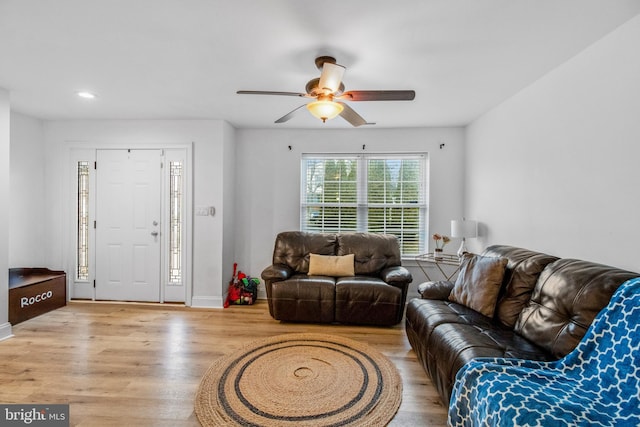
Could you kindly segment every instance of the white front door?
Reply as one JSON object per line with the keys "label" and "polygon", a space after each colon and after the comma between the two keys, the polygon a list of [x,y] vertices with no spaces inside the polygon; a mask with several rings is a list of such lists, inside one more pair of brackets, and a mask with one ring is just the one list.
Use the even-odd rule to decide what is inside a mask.
{"label": "white front door", "polygon": [[96,273],[95,294],[97,300],[160,301],[160,260],[161,169],[161,150],[97,150],[96,188]]}

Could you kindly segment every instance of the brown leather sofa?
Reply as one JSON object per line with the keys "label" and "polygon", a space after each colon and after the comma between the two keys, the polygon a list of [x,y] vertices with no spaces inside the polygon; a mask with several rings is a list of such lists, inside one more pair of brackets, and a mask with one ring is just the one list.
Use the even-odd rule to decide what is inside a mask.
{"label": "brown leather sofa", "polygon": [[406,335],[419,360],[437,388],[443,403],[448,406],[456,374],[465,363],[477,357],[503,357],[545,361],[559,359],[575,348],[598,312],[606,306],[614,291],[627,280],[639,276],[639,274],[595,263],[572,259],[562,259],[546,254],[509,246],[490,246],[480,256],[507,259],[493,317],[488,317],[449,299],[454,282],[427,282],[417,286],[422,297],[413,299],[407,304],[406,321]]}
{"label": "brown leather sofa", "polygon": [[[295,322],[329,323],[333,322],[388,326],[401,322],[404,310],[408,285],[413,280],[410,272],[402,266],[399,245],[395,236],[390,235],[363,233],[311,233],[295,231],[278,233],[275,243],[272,265],[266,268],[261,275],[265,283],[270,314],[274,319]],[[335,277],[324,275],[308,275],[311,254],[330,256],[342,256],[354,253],[354,275],[347,277]]]}

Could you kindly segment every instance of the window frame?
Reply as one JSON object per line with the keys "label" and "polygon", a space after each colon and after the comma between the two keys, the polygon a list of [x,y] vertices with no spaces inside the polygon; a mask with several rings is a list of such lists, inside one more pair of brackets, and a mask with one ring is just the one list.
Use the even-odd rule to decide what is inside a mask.
{"label": "window frame", "polygon": [[[429,165],[427,153],[361,153],[357,154],[349,153],[324,154],[306,153],[301,155],[300,208],[300,230],[312,232],[380,232],[371,230],[369,223],[369,214],[372,208],[400,209],[404,216],[404,209],[411,209],[418,208],[418,222],[416,228],[411,228],[411,235],[417,236],[416,249],[410,252],[404,252],[405,245],[409,245],[411,240],[404,241],[405,227],[395,230],[388,228],[385,219],[382,233],[396,235],[399,239],[403,258],[411,259],[424,252],[428,244],[427,238],[429,181]],[[343,202],[309,201],[309,181],[317,177],[312,178],[309,174],[309,168],[312,162],[325,162],[332,161],[349,160],[356,162],[356,201]],[[406,182],[418,184],[418,200],[410,202],[369,202],[369,187],[371,183],[369,173],[370,160],[396,161],[419,160],[418,176],[415,180],[405,181],[398,176],[395,180],[376,181],[385,186],[389,184],[399,184]],[[339,218],[337,224],[333,228],[325,223],[326,219],[323,215],[320,227],[309,226],[308,213],[311,209],[320,209],[324,215],[324,208],[335,208],[356,209],[355,226],[342,227]],[[343,181],[330,181],[337,182],[339,186]]]}

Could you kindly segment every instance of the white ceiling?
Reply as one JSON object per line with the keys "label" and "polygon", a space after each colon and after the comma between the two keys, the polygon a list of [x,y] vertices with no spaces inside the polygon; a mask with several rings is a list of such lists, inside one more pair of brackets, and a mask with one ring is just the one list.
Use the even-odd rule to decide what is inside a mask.
{"label": "white ceiling", "polygon": [[[306,112],[286,123],[274,125],[273,121],[307,101],[302,98],[235,94],[238,89],[303,92],[307,81],[320,75],[313,62],[316,55],[333,55],[347,70],[343,80],[347,90],[374,90],[415,89],[416,99],[410,102],[354,102],[349,105],[377,127],[463,126],[510,97],[640,12],[640,0],[331,0],[319,1],[299,0],[0,0],[0,86],[10,91],[12,110],[43,119],[223,119],[240,128],[350,128],[340,117],[323,124]],[[99,98],[90,102],[74,95],[81,90],[96,92]]]}

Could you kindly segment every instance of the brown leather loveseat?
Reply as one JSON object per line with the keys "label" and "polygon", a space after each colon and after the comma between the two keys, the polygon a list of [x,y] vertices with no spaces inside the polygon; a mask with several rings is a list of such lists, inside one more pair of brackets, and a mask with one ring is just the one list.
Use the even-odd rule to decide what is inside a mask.
{"label": "brown leather loveseat", "polygon": [[[599,311],[606,306],[615,290],[624,282],[640,275],[627,271],[591,262],[573,259],[562,259],[549,255],[520,248],[499,245],[489,247],[479,256],[469,254],[465,255],[457,282],[427,282],[417,286],[422,297],[413,299],[407,304],[406,321],[406,335],[419,360],[437,388],[443,403],[448,406],[456,374],[465,363],[477,357],[502,357],[535,360],[553,360],[561,358],[575,348]],[[493,286],[496,290],[492,297],[483,291]],[[483,289],[472,286],[483,281]],[[486,304],[492,298],[494,305]]]}
{"label": "brown leather loveseat", "polygon": [[[413,279],[408,270],[402,266],[399,245],[395,236],[369,233],[311,233],[295,231],[278,233],[275,243],[272,264],[262,272],[271,316],[278,320],[300,322],[329,323],[333,322],[387,326],[396,324],[402,321],[408,285]],[[332,262],[347,263],[349,272],[323,271],[321,266]]]}

